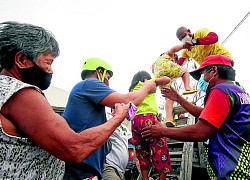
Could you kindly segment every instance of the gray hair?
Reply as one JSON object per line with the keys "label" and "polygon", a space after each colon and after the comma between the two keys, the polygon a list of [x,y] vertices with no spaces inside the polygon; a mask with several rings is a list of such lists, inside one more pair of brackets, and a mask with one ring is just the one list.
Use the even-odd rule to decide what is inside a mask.
{"label": "gray hair", "polygon": [[10,22],[6,22],[0,23],[0,69],[4,68],[9,69],[13,66],[15,56],[17,52],[22,51],[31,61],[35,62],[38,57],[43,54],[53,54],[54,58],[58,57],[60,52],[58,43],[52,33],[48,31],[41,27],[30,24],[8,21]]}

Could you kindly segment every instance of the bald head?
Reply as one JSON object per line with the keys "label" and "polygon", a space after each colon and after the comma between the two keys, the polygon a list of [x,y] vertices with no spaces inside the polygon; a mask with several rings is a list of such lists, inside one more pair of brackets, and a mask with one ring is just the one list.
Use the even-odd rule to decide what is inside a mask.
{"label": "bald head", "polygon": [[177,38],[180,40],[184,37],[185,37],[186,34],[191,32],[190,31],[190,30],[185,27],[181,27],[177,29],[176,34]]}

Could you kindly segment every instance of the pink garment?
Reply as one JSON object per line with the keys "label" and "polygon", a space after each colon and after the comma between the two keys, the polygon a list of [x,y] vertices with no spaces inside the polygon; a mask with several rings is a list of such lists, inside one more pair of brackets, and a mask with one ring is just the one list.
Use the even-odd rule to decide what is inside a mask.
{"label": "pink garment", "polygon": [[130,103],[130,107],[128,112],[126,116],[126,119],[130,121],[133,120],[137,110],[138,110],[138,107],[136,106],[132,103]]}
{"label": "pink garment", "polygon": [[[172,169],[170,157],[166,138],[156,138],[149,140],[151,141],[146,141],[142,138],[141,133],[142,129],[147,126],[152,126],[150,125],[155,124],[156,121],[160,122],[159,118],[153,114],[143,114],[139,115],[136,115],[133,120],[131,124],[132,128],[132,136],[133,140],[132,141],[135,146],[136,152],[136,156],[140,163],[140,169],[143,170],[148,170],[152,165],[157,169],[158,173],[167,173],[172,171]],[[152,159],[152,164],[151,162]]]}

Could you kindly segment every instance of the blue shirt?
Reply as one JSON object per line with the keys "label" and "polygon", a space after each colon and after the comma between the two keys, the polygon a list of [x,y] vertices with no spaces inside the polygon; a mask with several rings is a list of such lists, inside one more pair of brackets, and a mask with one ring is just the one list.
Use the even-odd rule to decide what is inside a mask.
{"label": "blue shirt", "polygon": [[[68,101],[63,116],[65,118],[69,125],[75,132],[80,133],[86,129],[100,125],[106,122],[105,106],[99,104],[104,98],[115,91],[111,89],[104,83],[94,78],[89,78],[78,83],[74,86],[70,93]],[[81,178],[81,179],[92,176],[98,176],[101,180],[101,174],[107,151],[105,143],[94,153],[80,163],[66,163],[66,169],[65,173],[68,175],[72,175],[72,177]]]}

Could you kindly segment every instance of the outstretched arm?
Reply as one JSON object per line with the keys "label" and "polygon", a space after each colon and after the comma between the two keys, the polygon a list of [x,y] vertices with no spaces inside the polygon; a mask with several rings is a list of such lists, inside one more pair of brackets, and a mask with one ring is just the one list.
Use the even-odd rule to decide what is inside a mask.
{"label": "outstretched arm", "polygon": [[197,44],[195,45],[208,45],[213,44],[217,42],[218,42],[218,37],[216,33],[212,32],[211,31],[208,35],[202,38],[197,38]]}
{"label": "outstretched arm", "polygon": [[193,104],[188,101],[179,94],[171,87],[170,88],[166,88],[161,90],[162,95],[163,97],[167,97],[169,99],[177,102],[185,109],[191,114],[196,117],[199,117],[201,112],[204,109],[200,107],[195,105],[196,104]]}
{"label": "outstretched arm", "polygon": [[[126,105],[122,104],[115,104],[115,114],[113,118],[107,122],[99,126],[87,129],[79,133],[75,133],[69,126],[62,116],[55,113],[50,105],[43,95],[31,88],[25,88],[16,93],[9,101],[5,103],[1,110],[1,113],[5,118],[0,117],[1,122],[8,122],[8,128],[6,129],[8,134],[18,135],[23,137],[27,137],[38,146],[56,157],[65,161],[76,162],[80,162],[98,149],[108,138],[125,118],[129,108],[129,104]],[[15,128],[19,129],[19,132],[15,132]],[[32,109],[28,111],[27,109]]]}
{"label": "outstretched arm", "polygon": [[142,137],[149,141],[151,139],[149,138],[154,138],[169,137],[169,138],[178,140],[183,141],[206,141],[216,130],[216,128],[205,120],[200,119],[196,124],[183,127],[179,128],[167,128],[160,122],[156,122],[156,124],[154,125],[143,128],[142,133]]}
{"label": "outstretched arm", "polygon": [[126,94],[122,94],[117,92],[114,92],[105,97],[100,103],[103,105],[113,108],[113,107],[115,103],[123,103],[127,104],[127,103],[131,102],[137,106],[138,105],[143,101],[147,94],[152,93],[154,93],[156,90],[156,84],[155,82],[146,80],[141,88],[136,91],[133,91]]}
{"label": "outstretched arm", "polygon": [[184,49],[183,44],[178,45],[174,46],[173,47],[169,49],[166,53],[170,56],[173,57],[174,54],[179,51],[183,49]]}
{"label": "outstretched arm", "polygon": [[209,33],[208,34],[208,35],[204,37],[194,39],[190,41],[186,41],[183,45],[183,47],[189,50],[191,50],[191,46],[200,45],[208,45],[213,44],[217,42],[218,42],[218,36],[215,32],[211,32]]}

